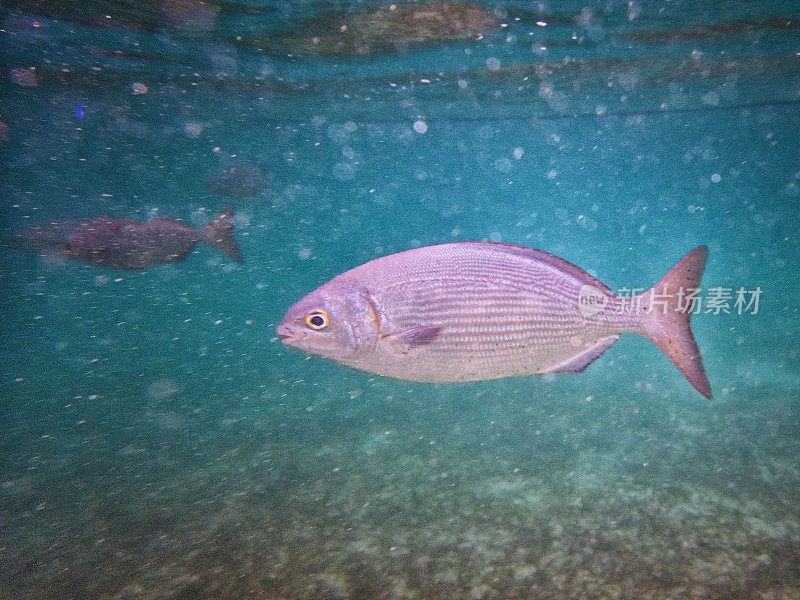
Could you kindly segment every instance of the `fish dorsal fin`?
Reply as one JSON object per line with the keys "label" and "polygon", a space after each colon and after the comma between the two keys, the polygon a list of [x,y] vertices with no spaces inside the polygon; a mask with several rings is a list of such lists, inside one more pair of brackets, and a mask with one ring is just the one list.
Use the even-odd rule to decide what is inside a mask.
{"label": "fish dorsal fin", "polygon": [[437,325],[425,325],[423,326],[417,326],[398,332],[386,334],[381,338],[387,342],[401,354],[405,354],[417,347],[429,344],[439,337],[442,327]]}
{"label": "fish dorsal fin", "polygon": [[600,339],[594,344],[579,353],[560,363],[541,372],[541,374],[552,374],[559,373],[576,374],[581,373],[593,362],[609,349],[620,337],[616,335]]}
{"label": "fish dorsal fin", "polygon": [[514,244],[494,242],[457,242],[455,243],[470,245],[483,245],[488,249],[492,249],[498,252],[502,252],[549,265],[576,278],[584,284],[593,286],[603,291],[613,295],[613,291],[581,268],[559,257],[544,251]]}

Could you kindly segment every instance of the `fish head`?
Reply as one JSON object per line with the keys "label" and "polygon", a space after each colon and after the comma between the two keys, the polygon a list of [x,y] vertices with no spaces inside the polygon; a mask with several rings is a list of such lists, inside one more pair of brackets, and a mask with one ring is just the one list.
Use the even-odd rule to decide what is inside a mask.
{"label": "fish head", "polygon": [[288,310],[277,330],[284,344],[318,356],[341,362],[347,362],[374,349],[380,334],[378,313],[368,291],[354,282],[341,281],[337,278],[305,296]]}

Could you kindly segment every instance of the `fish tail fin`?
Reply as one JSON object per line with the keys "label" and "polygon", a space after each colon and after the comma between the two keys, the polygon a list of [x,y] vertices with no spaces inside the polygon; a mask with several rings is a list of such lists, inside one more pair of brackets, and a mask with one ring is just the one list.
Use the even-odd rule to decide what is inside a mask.
{"label": "fish tail fin", "polygon": [[704,369],[700,352],[690,327],[690,320],[695,307],[690,295],[699,289],[700,280],[703,273],[708,255],[708,247],[699,246],[687,254],[667,272],[655,286],[635,299],[643,310],[643,331],[639,332],[657,345],[693,386],[706,398],[712,398],[712,391]]}
{"label": "fish tail fin", "polygon": [[212,222],[207,225],[205,229],[208,235],[206,242],[219,250],[236,262],[243,263],[244,261],[238,245],[233,235],[233,216],[234,210],[231,205],[222,211]]}

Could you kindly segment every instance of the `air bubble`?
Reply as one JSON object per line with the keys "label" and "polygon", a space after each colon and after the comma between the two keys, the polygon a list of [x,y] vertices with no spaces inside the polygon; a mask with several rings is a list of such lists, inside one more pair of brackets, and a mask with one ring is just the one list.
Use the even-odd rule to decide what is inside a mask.
{"label": "air bubble", "polygon": [[334,178],[341,181],[345,181],[353,179],[355,172],[355,167],[351,164],[341,162],[343,163],[338,163],[333,167],[332,171]]}
{"label": "air bubble", "polygon": [[508,173],[513,169],[513,165],[510,159],[502,157],[495,160],[494,164],[494,168],[503,173]]}

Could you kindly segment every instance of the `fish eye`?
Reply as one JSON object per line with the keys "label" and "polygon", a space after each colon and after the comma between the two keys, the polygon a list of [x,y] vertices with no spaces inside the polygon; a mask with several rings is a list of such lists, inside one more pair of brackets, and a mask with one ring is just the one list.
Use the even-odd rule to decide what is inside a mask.
{"label": "fish eye", "polygon": [[330,321],[329,316],[326,311],[318,310],[310,313],[304,316],[303,319],[304,324],[309,328],[313,330],[321,330],[328,326]]}

